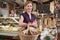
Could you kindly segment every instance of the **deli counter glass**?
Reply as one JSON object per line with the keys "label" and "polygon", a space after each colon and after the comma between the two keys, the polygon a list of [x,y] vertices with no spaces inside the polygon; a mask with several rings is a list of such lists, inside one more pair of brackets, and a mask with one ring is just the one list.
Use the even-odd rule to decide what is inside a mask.
{"label": "deli counter glass", "polygon": [[8,17],[3,18],[5,17],[0,17],[0,35],[11,36],[17,36],[18,34],[18,30],[20,27],[18,25],[19,16],[18,18]]}

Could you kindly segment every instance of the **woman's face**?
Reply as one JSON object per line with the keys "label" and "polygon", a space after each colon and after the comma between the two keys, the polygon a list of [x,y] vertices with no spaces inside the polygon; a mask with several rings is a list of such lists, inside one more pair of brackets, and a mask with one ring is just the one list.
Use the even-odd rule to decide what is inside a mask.
{"label": "woman's face", "polygon": [[25,10],[28,12],[31,12],[32,10],[32,6],[33,8],[32,3],[30,3],[25,6]]}
{"label": "woman's face", "polygon": [[14,12],[15,11],[11,10],[11,14],[14,14]]}

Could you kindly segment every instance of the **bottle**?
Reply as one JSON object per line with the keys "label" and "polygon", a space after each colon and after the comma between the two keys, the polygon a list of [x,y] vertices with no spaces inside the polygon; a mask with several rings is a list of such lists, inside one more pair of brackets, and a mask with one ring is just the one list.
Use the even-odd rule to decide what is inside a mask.
{"label": "bottle", "polygon": [[39,25],[40,23],[39,27],[40,33],[42,30],[42,21],[40,19],[39,23],[40,21]]}

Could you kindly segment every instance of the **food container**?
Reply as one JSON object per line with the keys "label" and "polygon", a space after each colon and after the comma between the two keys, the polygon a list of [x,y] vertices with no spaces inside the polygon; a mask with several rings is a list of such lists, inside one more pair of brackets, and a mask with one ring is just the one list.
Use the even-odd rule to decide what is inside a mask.
{"label": "food container", "polygon": [[34,35],[27,35],[23,34],[23,33],[20,29],[18,33],[19,33],[19,36],[20,40],[37,40],[37,39],[39,35],[40,34]]}

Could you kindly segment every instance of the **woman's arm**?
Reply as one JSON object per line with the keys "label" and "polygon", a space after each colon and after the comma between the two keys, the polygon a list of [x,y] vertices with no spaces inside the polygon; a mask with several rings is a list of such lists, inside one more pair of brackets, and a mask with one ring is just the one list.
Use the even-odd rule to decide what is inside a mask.
{"label": "woman's arm", "polygon": [[23,22],[24,19],[22,15],[21,16],[19,20],[19,26],[22,27],[26,27],[27,25],[28,24]]}
{"label": "woman's arm", "polygon": [[30,23],[29,21],[28,25],[30,26],[33,26],[37,28],[38,26],[36,19],[35,21],[32,22],[34,23]]}

